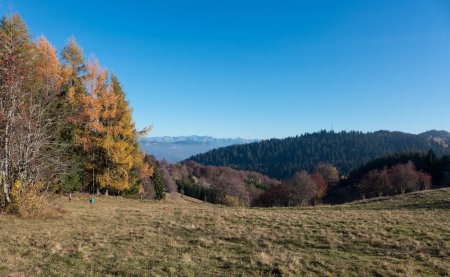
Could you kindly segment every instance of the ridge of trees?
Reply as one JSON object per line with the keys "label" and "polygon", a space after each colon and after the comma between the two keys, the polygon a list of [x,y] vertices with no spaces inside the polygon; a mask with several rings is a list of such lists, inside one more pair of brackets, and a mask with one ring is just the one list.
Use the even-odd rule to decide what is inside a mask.
{"label": "ridge of trees", "polygon": [[431,148],[438,157],[449,153],[450,149],[445,147],[440,143],[426,136],[396,132],[382,131],[367,133],[353,131],[347,132],[320,131],[315,133],[281,139],[273,139],[242,145],[237,145],[216,149],[203,154],[195,155],[189,159],[205,165],[226,166],[236,169],[256,171],[273,178],[283,179],[291,176],[296,172],[302,171],[313,172],[318,163],[333,164],[343,175],[347,175],[352,170],[373,159],[393,153],[398,153],[415,151],[426,152]]}
{"label": "ridge of trees", "polygon": [[410,152],[390,155],[372,160],[354,170],[347,176],[340,174],[337,168],[330,164],[319,163],[310,175],[307,171],[299,171],[287,178],[279,180],[270,178],[258,172],[244,171],[221,166],[209,166],[190,161],[180,164],[170,165],[166,163],[161,164],[169,172],[171,177],[176,183],[180,193],[209,202],[233,206],[261,206],[265,207],[282,206],[315,205],[321,203],[334,204],[343,203],[366,198],[407,193],[420,190],[450,186],[450,155],[438,158],[431,149],[428,153]]}

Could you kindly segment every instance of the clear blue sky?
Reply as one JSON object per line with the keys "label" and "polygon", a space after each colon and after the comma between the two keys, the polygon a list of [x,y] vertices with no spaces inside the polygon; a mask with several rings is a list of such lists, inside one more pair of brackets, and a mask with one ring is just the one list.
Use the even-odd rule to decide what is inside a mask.
{"label": "clear blue sky", "polygon": [[264,138],[289,136],[322,129],[349,130],[371,131],[380,129],[397,130],[416,133],[429,129],[450,129],[450,1],[419,0],[293,1],[236,0],[84,1],[66,0],[34,1],[26,0],[8,1],[0,0],[2,14],[11,10],[21,13],[34,38],[43,33],[60,50],[69,36],[75,36],[87,54],[94,53],[105,67],[116,73],[123,83],[134,112],[138,128],[153,123],[155,127],[153,135],[185,135],[194,134],[224,137]]}

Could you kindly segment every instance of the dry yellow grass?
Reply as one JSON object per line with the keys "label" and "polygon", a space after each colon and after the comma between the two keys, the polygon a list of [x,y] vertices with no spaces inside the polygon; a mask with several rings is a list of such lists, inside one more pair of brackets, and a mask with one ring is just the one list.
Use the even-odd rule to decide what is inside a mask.
{"label": "dry yellow grass", "polygon": [[160,203],[150,201],[144,202],[116,197],[99,197],[94,205],[89,205],[87,195],[78,195],[74,201],[65,203],[67,212],[63,217],[39,219],[23,219],[4,215],[0,216],[0,275],[5,276],[189,276],[240,276],[281,275],[294,276],[403,275],[407,276],[428,275],[450,275],[450,190],[446,189],[332,207],[253,209],[229,208],[202,203],[173,199]]}

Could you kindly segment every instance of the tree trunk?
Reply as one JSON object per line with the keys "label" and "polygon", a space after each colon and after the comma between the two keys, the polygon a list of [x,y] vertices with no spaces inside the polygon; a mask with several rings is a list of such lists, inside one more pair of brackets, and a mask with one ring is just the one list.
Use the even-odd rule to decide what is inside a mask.
{"label": "tree trunk", "polygon": [[3,180],[3,193],[4,191],[5,200],[7,204],[11,203],[11,200],[9,194],[9,188],[7,183],[6,180]]}

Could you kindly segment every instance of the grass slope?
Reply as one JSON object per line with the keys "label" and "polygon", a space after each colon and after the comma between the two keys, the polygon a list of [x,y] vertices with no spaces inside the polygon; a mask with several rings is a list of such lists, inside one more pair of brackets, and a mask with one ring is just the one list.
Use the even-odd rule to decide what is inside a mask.
{"label": "grass slope", "polygon": [[110,197],[99,197],[94,205],[88,205],[88,196],[82,195],[65,206],[69,212],[61,218],[33,219],[22,219],[4,215],[0,217],[0,276],[63,276],[106,276],[110,275],[137,276],[171,275],[175,276],[298,275],[342,276],[355,275],[450,275],[450,188],[389,198],[383,198],[345,205],[304,208],[243,209],[229,208],[184,200],[169,200],[163,203],[148,202]]}

